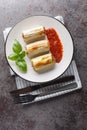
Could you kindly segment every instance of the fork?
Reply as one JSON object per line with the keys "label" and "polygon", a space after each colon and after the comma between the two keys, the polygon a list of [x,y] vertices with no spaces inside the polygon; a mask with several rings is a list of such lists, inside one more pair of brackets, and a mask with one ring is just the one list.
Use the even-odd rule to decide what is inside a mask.
{"label": "fork", "polygon": [[58,88],[56,88],[53,90],[48,91],[43,93],[35,94],[26,94],[13,96],[14,103],[19,104],[19,103],[22,104],[23,103],[24,104],[35,101],[36,97],[46,96],[47,95],[57,92],[65,91],[66,90],[73,89],[77,87],[77,83],[75,82],[71,82],[73,83],[69,83],[66,85],[62,86]]}

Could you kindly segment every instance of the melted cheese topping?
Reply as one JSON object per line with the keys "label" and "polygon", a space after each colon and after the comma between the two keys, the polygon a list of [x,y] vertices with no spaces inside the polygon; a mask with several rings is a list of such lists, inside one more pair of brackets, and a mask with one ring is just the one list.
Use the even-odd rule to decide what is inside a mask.
{"label": "melted cheese topping", "polygon": [[54,62],[54,60],[51,54],[52,53],[48,53],[48,54],[43,55],[32,59],[31,62],[32,62],[32,66],[33,66],[35,70],[39,70],[43,68],[45,68],[49,65],[53,64]]}
{"label": "melted cheese topping", "polygon": [[34,51],[38,50],[44,52],[42,51],[46,52],[44,51],[49,51],[49,41],[47,40],[40,40],[42,41],[35,42],[27,45],[26,48],[26,52],[29,54],[34,52],[32,51]]}
{"label": "melted cheese topping", "polygon": [[45,38],[45,28],[43,26],[39,26],[39,27],[28,30],[26,30],[22,32],[22,36],[24,40],[26,43],[35,41],[36,40],[42,39]]}

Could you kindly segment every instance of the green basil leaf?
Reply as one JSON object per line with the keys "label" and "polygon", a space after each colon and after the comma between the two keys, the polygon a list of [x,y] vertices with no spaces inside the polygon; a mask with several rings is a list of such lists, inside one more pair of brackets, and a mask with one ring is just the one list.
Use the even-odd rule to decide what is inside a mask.
{"label": "green basil leaf", "polygon": [[27,65],[24,59],[22,60],[18,60],[17,59],[16,64],[20,71],[24,72],[25,74],[27,71]]}
{"label": "green basil leaf", "polygon": [[14,51],[17,55],[18,54],[22,51],[22,47],[20,43],[18,42],[20,41],[15,40],[12,48],[13,49],[13,53]]}
{"label": "green basil leaf", "polygon": [[25,51],[21,51],[19,54],[19,57],[17,58],[22,59],[25,57]]}
{"label": "green basil leaf", "polygon": [[17,60],[18,56],[18,55],[14,53],[15,54],[10,54],[8,57],[8,59],[13,61]]}

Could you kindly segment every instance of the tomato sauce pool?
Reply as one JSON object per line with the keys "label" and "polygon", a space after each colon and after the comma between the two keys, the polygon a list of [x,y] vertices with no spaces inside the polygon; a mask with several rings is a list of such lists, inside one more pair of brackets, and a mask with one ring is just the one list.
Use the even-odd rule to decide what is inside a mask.
{"label": "tomato sauce pool", "polygon": [[63,55],[63,46],[61,41],[56,31],[54,30],[56,29],[50,28],[48,29],[45,30],[45,31],[48,39],[50,43],[50,50],[56,61],[58,64],[61,60]]}

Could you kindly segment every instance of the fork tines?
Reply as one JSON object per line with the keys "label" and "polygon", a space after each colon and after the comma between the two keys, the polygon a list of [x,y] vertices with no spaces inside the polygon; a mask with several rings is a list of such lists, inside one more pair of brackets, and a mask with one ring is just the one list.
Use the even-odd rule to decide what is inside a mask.
{"label": "fork tines", "polygon": [[33,101],[38,95],[34,95],[29,94],[25,95],[15,96],[13,96],[14,103],[18,104],[19,103],[25,103]]}

